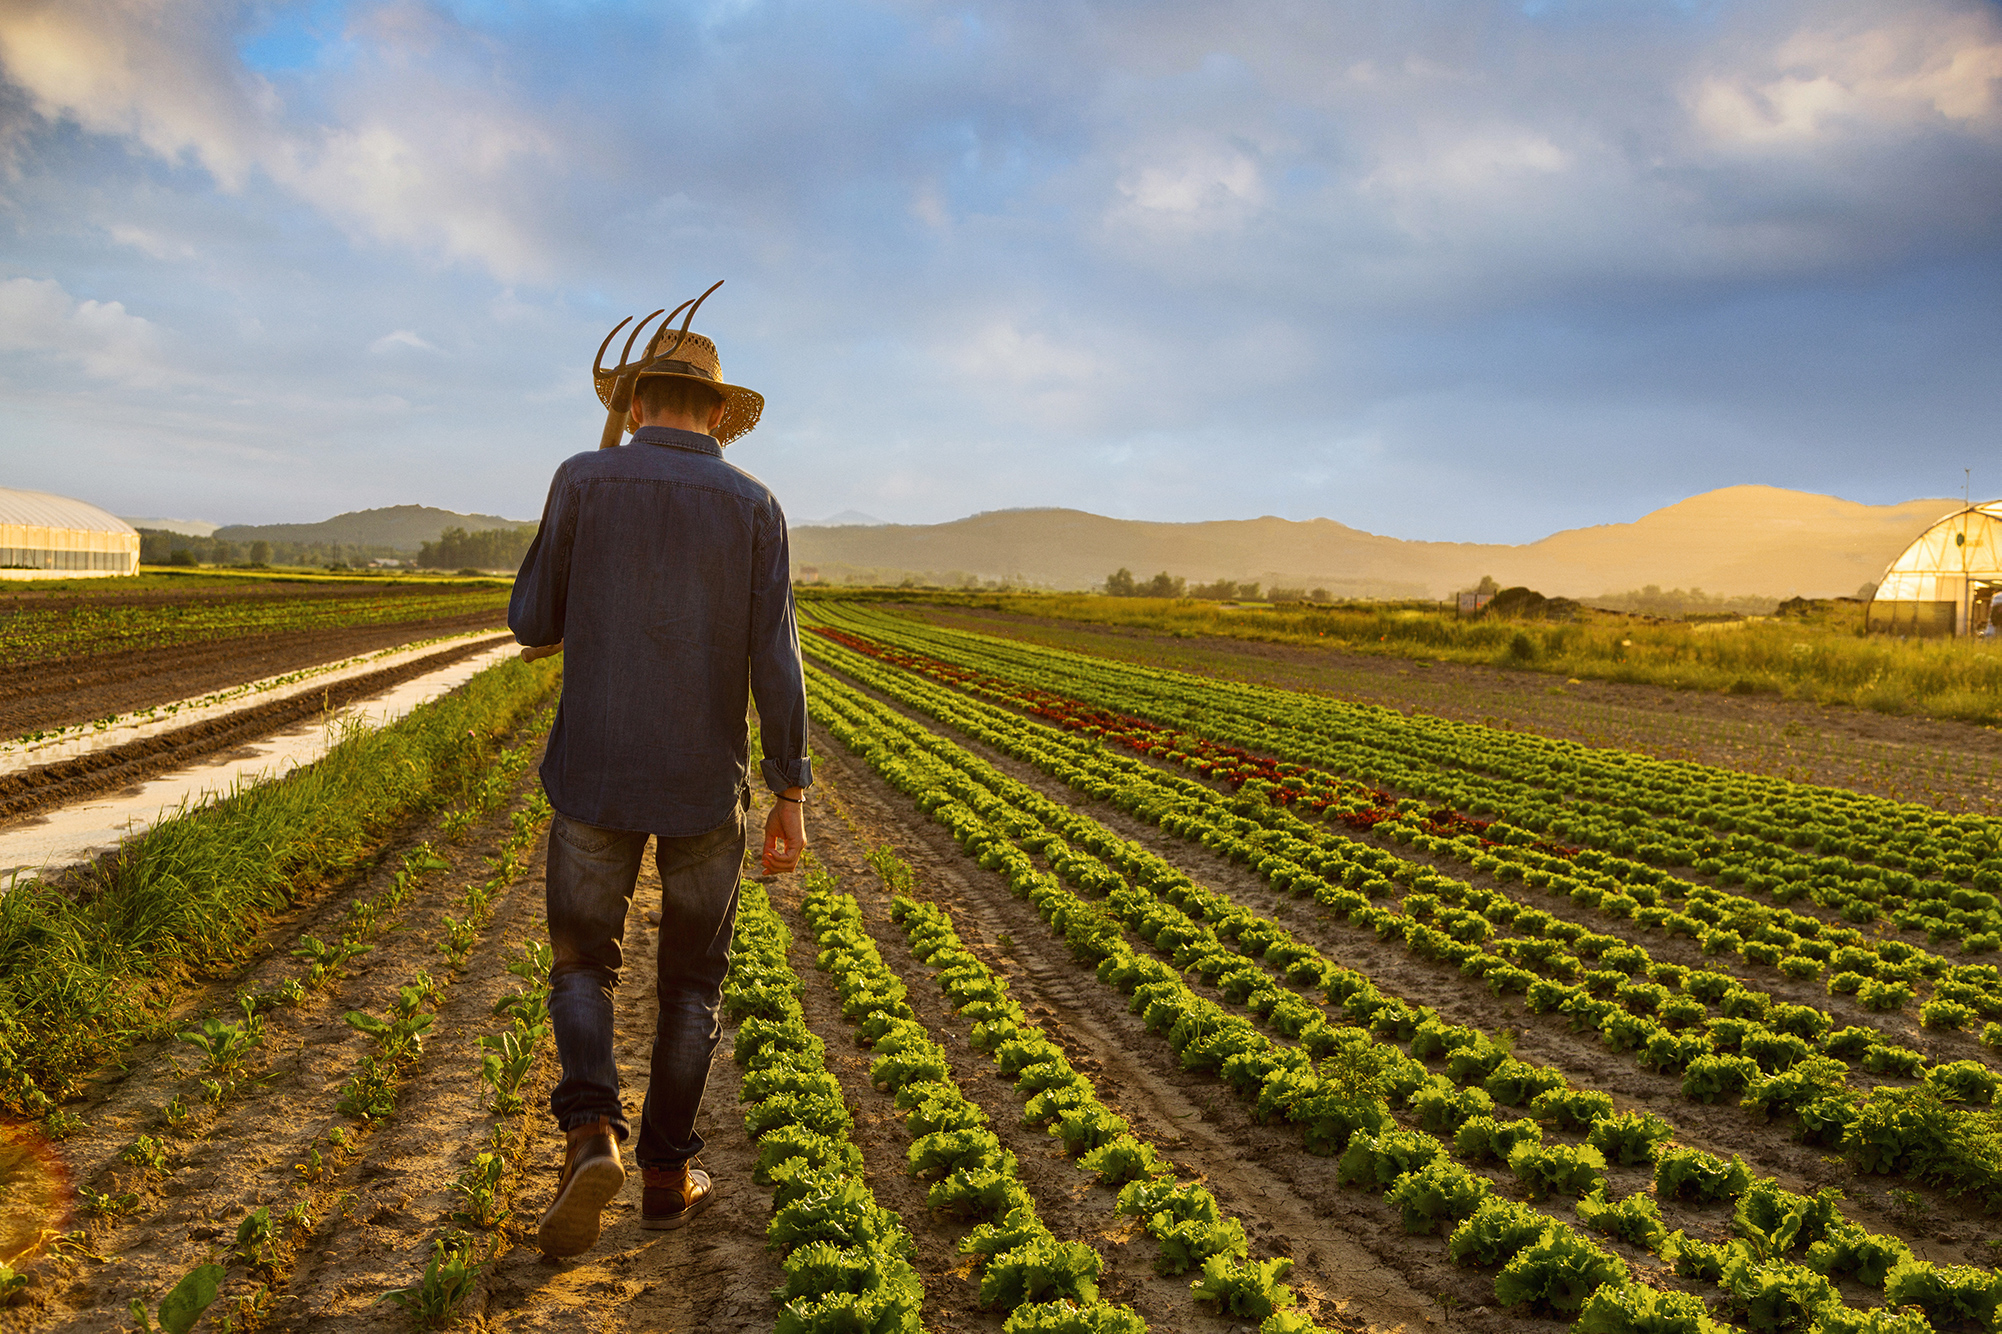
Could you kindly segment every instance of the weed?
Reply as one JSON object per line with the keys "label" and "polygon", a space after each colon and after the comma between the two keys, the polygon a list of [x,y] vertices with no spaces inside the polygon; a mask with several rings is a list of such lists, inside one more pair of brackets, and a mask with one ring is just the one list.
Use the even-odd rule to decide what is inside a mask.
{"label": "weed", "polygon": [[[226,1271],[221,1265],[205,1264],[189,1272],[162,1299],[157,1310],[158,1328],[166,1334],[187,1334],[217,1297]],[[145,1334],[151,1334],[155,1327],[149,1318],[143,1301],[135,1298],[129,1303],[129,1313]]]}
{"label": "weed", "polygon": [[247,1014],[246,1021],[239,1025],[214,1017],[206,1018],[199,1027],[178,1033],[178,1040],[193,1046],[203,1055],[206,1068],[212,1072],[223,1073],[238,1070],[247,1054],[262,1042],[260,1022],[254,1022],[254,1015]]}
{"label": "weed", "polygon": [[454,1190],[464,1198],[465,1205],[451,1214],[452,1221],[462,1226],[487,1230],[498,1227],[505,1218],[506,1212],[498,1195],[498,1190],[506,1169],[505,1159],[497,1153],[485,1152],[476,1156],[455,1183]]}
{"label": "weed", "polygon": [[167,1155],[164,1146],[154,1137],[142,1134],[122,1152],[121,1157],[126,1161],[154,1172],[165,1172],[167,1168]]}
{"label": "weed", "polygon": [[455,844],[461,843],[475,821],[475,813],[461,809],[454,809],[447,812],[441,817],[440,824],[448,840]]}
{"label": "weed", "polygon": [[450,1318],[459,1306],[471,1293],[484,1263],[473,1259],[473,1248],[470,1240],[458,1234],[452,1234],[435,1241],[431,1258],[420,1281],[410,1286],[385,1292],[377,1301],[393,1301],[407,1312],[426,1322],[441,1323]]}
{"label": "weed", "polygon": [[1925,1196],[1916,1191],[1905,1189],[1890,1189],[1887,1193],[1893,1218],[1908,1231],[1917,1234],[1923,1234],[1929,1219],[1930,1205]]}
{"label": "weed", "polygon": [[88,1128],[88,1123],[78,1114],[58,1108],[50,1111],[43,1119],[44,1132],[52,1139],[58,1140],[66,1139]]}
{"label": "weed", "polygon": [[315,1227],[315,1221],[311,1213],[309,1201],[299,1200],[281,1217],[281,1223],[296,1232],[309,1232]]}
{"label": "weed", "polygon": [[187,1121],[192,1114],[182,1094],[178,1093],[161,1108],[162,1121],[170,1127],[178,1127]]}
{"label": "weed", "polygon": [[462,969],[471,950],[477,941],[477,928],[470,920],[462,921],[447,916],[442,919],[446,932],[446,940],[438,945],[439,951],[447,956],[449,966],[455,970]]}
{"label": "weed", "polygon": [[105,1217],[115,1217],[127,1214],[137,1209],[141,1200],[137,1193],[114,1195],[95,1191],[87,1187],[79,1187],[78,1196],[86,1211],[92,1214]]}
{"label": "weed", "polygon": [[244,1217],[236,1232],[231,1254],[246,1265],[255,1266],[268,1263],[270,1250],[276,1240],[276,1227],[270,1216],[268,1207],[261,1206]]}

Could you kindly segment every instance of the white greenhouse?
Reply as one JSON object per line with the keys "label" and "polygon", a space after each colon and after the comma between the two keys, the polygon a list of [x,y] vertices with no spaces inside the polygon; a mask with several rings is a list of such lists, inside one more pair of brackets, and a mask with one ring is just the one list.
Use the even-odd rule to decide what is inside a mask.
{"label": "white greenhouse", "polygon": [[137,574],[141,540],[136,530],[124,521],[86,502],[48,493],[0,487],[0,579],[71,578]]}
{"label": "white greenhouse", "polygon": [[1919,636],[1962,636],[1991,634],[1992,618],[2002,611],[1994,596],[2002,587],[2002,499],[1963,509],[1938,520],[1889,565],[1879,582],[1866,614],[1869,630]]}

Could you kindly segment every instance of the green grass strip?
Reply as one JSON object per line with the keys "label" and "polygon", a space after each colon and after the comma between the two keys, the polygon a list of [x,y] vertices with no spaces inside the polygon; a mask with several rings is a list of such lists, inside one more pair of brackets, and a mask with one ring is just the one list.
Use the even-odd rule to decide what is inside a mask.
{"label": "green grass strip", "polygon": [[164,820],[115,858],[58,887],[37,879],[15,884],[0,900],[0,1109],[36,1117],[79,1089],[92,1070],[127,1046],[165,1032],[165,1010],[190,983],[224,973],[257,952],[259,928],[306,890],[362,865],[398,823],[479,790],[492,757],[560,682],[560,666],[509,661],[481,673],[460,689],[379,730],[353,729],[317,763]]}

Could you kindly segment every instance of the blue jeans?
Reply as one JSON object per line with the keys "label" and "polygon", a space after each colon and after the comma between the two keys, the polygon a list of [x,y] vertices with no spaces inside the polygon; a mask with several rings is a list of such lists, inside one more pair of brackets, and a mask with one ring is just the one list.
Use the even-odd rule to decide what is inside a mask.
{"label": "blue jeans", "polygon": [[[745,843],[742,807],[723,824],[701,835],[657,839],[655,855],[663,892],[658,944],[658,1019],[636,1158],[642,1167],[674,1168],[699,1152],[704,1144],[694,1127],[714,1049],[719,1039],[721,986],[727,971]],[[548,1003],[563,1073],[551,1096],[551,1109],[564,1130],[608,1116],[621,1140],[630,1140],[614,1051],[613,990],[619,977],[625,921],[649,835],[599,828],[557,814],[551,823],[547,860],[547,913],[553,956]]]}

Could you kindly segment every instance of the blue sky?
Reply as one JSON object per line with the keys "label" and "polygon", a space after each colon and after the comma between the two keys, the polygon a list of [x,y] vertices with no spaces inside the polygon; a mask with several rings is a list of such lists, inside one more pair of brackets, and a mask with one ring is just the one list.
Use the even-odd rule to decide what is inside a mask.
{"label": "blue sky", "polygon": [[400,502],[532,516],[555,463],[598,437],[588,358],[611,324],[729,280],[701,315],[731,377],[767,394],[765,422],[728,456],[772,485],[796,519],[852,509],[917,523],[1009,506],[1065,505],[1149,520],[1318,515],[1398,537],[1522,541],[1751,481],[1886,503],[1959,491],[2002,494],[2002,8],[1968,0],[1531,3],[801,3],[595,4],[12,0],[0,28],[0,483],[79,495],[119,512],[264,523]]}

